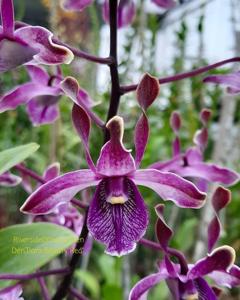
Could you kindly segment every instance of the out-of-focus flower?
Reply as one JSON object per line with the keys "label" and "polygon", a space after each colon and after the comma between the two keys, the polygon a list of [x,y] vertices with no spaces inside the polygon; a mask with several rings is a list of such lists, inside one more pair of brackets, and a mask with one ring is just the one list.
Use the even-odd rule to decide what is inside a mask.
{"label": "out-of-focus flower", "polygon": [[151,1],[157,5],[157,6],[167,9],[169,9],[175,6],[176,5],[176,1],[172,0],[153,0]]}
{"label": "out-of-focus flower", "polygon": [[118,116],[113,117],[107,124],[107,128],[110,133],[110,140],[103,146],[96,166],[94,165],[89,152],[88,142],[90,130],[90,120],[84,109],[75,104],[73,110],[73,122],[82,140],[85,150],[89,169],[75,171],[68,173],[54,179],[38,188],[27,200],[20,210],[23,212],[33,214],[46,214],[52,211],[62,203],[68,203],[74,196],[78,192],[86,187],[97,186],[92,202],[90,204],[87,223],[90,232],[95,239],[106,245],[106,252],[112,255],[121,255],[134,251],[137,241],[144,235],[148,221],[147,210],[141,195],[135,185],[141,185],[146,186],[152,189],[164,199],[173,200],[178,206],[197,208],[201,207],[205,201],[205,194],[201,192],[191,183],[174,174],[159,171],[151,169],[137,170],[142,158],[147,141],[147,139],[141,139],[145,134],[146,129],[144,125],[137,128],[135,132],[135,139],[137,164],[133,158],[129,151],[125,148],[122,142],[123,134],[123,119]]}
{"label": "out-of-focus flower", "polygon": [[34,64],[44,64],[49,65],[66,63],[70,63],[73,58],[73,53],[68,49],[53,42],[52,38],[53,34],[45,28],[38,26],[24,26],[15,30],[13,0],[1,0],[1,12],[2,26],[0,26],[0,72],[4,72],[16,68],[16,67],[27,63]]}
{"label": "out-of-focus flower", "polygon": [[61,3],[62,8],[66,10],[73,11],[81,11],[93,3],[93,0],[62,0]]}
{"label": "out-of-focus flower", "polygon": [[232,73],[224,75],[211,75],[206,77],[203,81],[206,83],[213,83],[222,85],[227,86],[227,89],[228,93],[233,94],[239,94],[240,92],[240,72],[234,72],[236,73]]}
{"label": "out-of-focus flower", "polygon": [[[164,253],[164,258],[162,262],[158,264],[158,272],[148,276],[139,281],[133,288],[130,293],[129,300],[134,300],[147,299],[147,295],[150,289],[152,288],[162,281],[165,280],[174,299],[186,299],[217,300],[218,296],[219,295],[215,294],[216,289],[211,287],[204,277],[207,276],[213,280],[217,285],[229,287],[240,286],[240,268],[234,264],[235,257],[235,253],[234,249],[228,246],[222,246],[210,251],[210,253],[205,257],[201,259],[194,264],[187,264],[184,254],[169,247],[168,245],[173,233],[166,223],[163,217],[163,205],[158,205],[156,208],[158,219],[156,225],[156,233],[161,247]],[[216,190],[214,197],[215,206],[223,208],[229,203],[229,196],[230,192],[222,188]],[[178,259],[179,263],[177,264],[172,262],[171,259],[172,255]],[[215,241],[220,237],[216,232]],[[213,230],[210,235],[215,235]]]}
{"label": "out-of-focus flower", "polygon": [[14,175],[9,172],[6,172],[0,175],[0,186],[11,187],[18,185],[22,180],[19,176]]}
{"label": "out-of-focus flower", "polygon": [[[171,125],[176,135],[176,137],[173,143],[173,158],[167,161],[154,163],[149,167],[163,171],[173,172],[183,177],[201,179],[199,182],[199,187],[202,190],[206,190],[207,184],[209,182],[214,182],[222,184],[229,186],[234,184],[239,181],[239,174],[227,168],[224,168],[214,164],[204,162],[203,154],[207,144],[208,138],[208,133],[206,125],[210,117],[210,111],[205,109],[200,113],[200,118],[203,125],[202,129],[197,131],[194,137],[194,142],[196,145],[195,147],[191,147],[187,149],[185,153],[181,153],[180,145],[180,141],[178,135],[179,130],[181,121],[179,120],[180,116],[174,112],[171,118]],[[177,127],[177,123],[179,124]]]}
{"label": "out-of-focus flower", "polygon": [[0,290],[0,300],[25,300],[23,299],[25,298],[21,297],[23,290],[22,292],[22,287],[20,285],[16,285],[14,286],[10,289],[8,289],[8,290],[4,292],[5,291],[1,292]]}

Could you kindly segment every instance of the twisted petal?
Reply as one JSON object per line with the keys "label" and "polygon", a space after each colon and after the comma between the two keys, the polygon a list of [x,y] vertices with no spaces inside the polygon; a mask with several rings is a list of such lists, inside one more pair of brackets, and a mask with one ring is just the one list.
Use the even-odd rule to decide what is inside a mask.
{"label": "twisted petal", "polygon": [[22,180],[20,177],[14,175],[9,172],[6,172],[0,175],[0,186],[3,186],[10,187],[18,185]]}
{"label": "twisted petal", "polygon": [[139,281],[132,289],[130,292],[129,299],[130,300],[145,300],[147,299],[147,295],[150,289],[152,288],[159,283],[169,277],[167,273],[156,273],[148,276]]}
{"label": "twisted petal", "polygon": [[39,63],[50,65],[57,64],[63,64],[61,63],[70,64],[74,57],[73,54],[70,50],[63,46],[57,44],[52,41],[53,35],[51,32],[44,28],[39,26],[27,26],[20,28],[15,31],[15,35],[16,39],[23,41],[28,45],[37,50],[37,54],[34,54],[32,64]]}
{"label": "twisted petal", "polygon": [[3,96],[0,100],[0,112],[2,112],[15,109],[16,107],[27,102],[36,97],[44,95],[55,96],[59,95],[60,91],[60,89],[52,87],[44,86],[34,83],[30,82],[17,87]]}
{"label": "twisted petal", "polygon": [[61,2],[61,6],[64,10],[71,11],[81,11],[93,3],[93,0],[62,0]]}
{"label": "twisted petal", "polygon": [[236,286],[240,286],[240,269],[238,266],[234,265],[233,266],[229,271],[230,272],[216,271],[211,272],[213,273],[208,274],[209,277],[214,280],[217,285],[224,286],[231,288]]}
{"label": "twisted petal", "polygon": [[216,300],[218,299],[215,294],[211,287],[208,285],[207,281],[206,281],[202,278],[196,278],[198,279],[194,280],[194,284],[198,292],[198,298],[196,299],[203,300]]}
{"label": "twisted petal", "polygon": [[151,169],[146,169],[144,170],[137,170],[132,176],[133,181],[138,185],[142,185],[148,187],[152,189],[162,198],[166,200],[170,200],[174,202],[181,207],[195,208],[199,208],[203,206],[205,201],[205,194],[200,192],[192,183],[174,174],[165,172],[161,172],[157,170]]}
{"label": "twisted petal", "polygon": [[111,137],[109,141],[102,147],[101,152],[99,158],[97,162],[96,171],[100,174],[106,176],[122,176],[134,171],[136,169],[134,160],[132,156],[127,149],[123,146],[122,142],[124,127],[122,118],[118,116],[115,116],[108,122],[106,126],[110,132]]}
{"label": "twisted petal", "polygon": [[[59,110],[58,105],[54,104],[51,104],[51,102],[51,101],[55,100],[60,98],[59,97],[53,96],[45,96],[44,98],[44,102],[49,102],[50,104],[44,104],[43,104],[39,98],[37,98],[30,100],[27,104],[27,111],[30,119],[34,126],[38,126],[40,125],[53,123],[58,117],[59,119]],[[44,97],[40,97],[41,99]]]}
{"label": "twisted petal", "polygon": [[214,271],[228,271],[233,265],[235,258],[235,253],[234,249],[228,246],[222,246],[218,248],[217,248],[209,255],[207,257],[202,259],[198,261],[188,273],[188,279],[192,280],[197,278],[202,277]]}
{"label": "twisted petal", "polygon": [[166,223],[164,219],[163,213],[164,209],[164,205],[160,204],[155,207],[155,210],[158,216],[158,219],[155,227],[155,231],[159,242],[162,248],[166,251],[170,240],[173,234],[172,230],[171,229]]}
{"label": "twisted petal", "polygon": [[157,162],[153,164],[148,167],[150,169],[155,169],[166,172],[170,172],[174,170],[176,168],[183,166],[184,160],[183,162],[183,157],[182,155],[178,155],[167,161],[159,162]]}
{"label": "twisted petal", "polygon": [[3,36],[2,38],[0,35],[0,73],[13,69],[32,60],[33,56],[37,54],[39,52],[38,51],[25,43],[26,42],[14,40],[10,40]]}
{"label": "twisted petal", "polygon": [[[106,253],[120,256],[133,251],[136,246],[136,242],[144,235],[148,221],[147,211],[143,200],[139,192],[133,182],[126,178],[123,179],[122,188],[118,187],[118,191],[113,185],[113,182],[108,179],[104,179],[98,186],[91,204],[90,205],[88,217],[88,229],[95,239],[106,245]],[[120,203],[119,200],[125,199],[125,201]],[[115,193],[111,196],[110,191]],[[113,203],[118,199],[118,202]]]}
{"label": "twisted petal", "polygon": [[13,0],[1,0],[1,8],[0,6],[2,24],[3,28],[3,32],[5,36],[9,37],[13,37],[14,29],[14,11]]}
{"label": "twisted petal", "polygon": [[149,128],[147,116],[146,116],[144,112],[139,119],[136,125],[135,130],[134,136],[135,152],[135,162],[137,168],[140,164],[144,154],[148,139],[149,133]]}
{"label": "twisted petal", "polygon": [[177,3],[173,0],[152,0],[152,3],[153,1],[156,5],[161,7],[164,8],[168,9],[174,7],[176,4]]}
{"label": "twisted petal", "polygon": [[60,164],[57,162],[54,163],[48,166],[46,170],[44,172],[43,176],[44,180],[49,181],[59,176],[60,170]]}
{"label": "twisted petal", "polygon": [[10,287],[6,290],[8,291],[0,291],[0,299],[3,300],[24,300],[23,297],[21,297],[23,291],[21,286],[18,284],[13,286],[10,289]]}
{"label": "twisted petal", "polygon": [[34,214],[47,214],[53,211],[60,204],[69,202],[73,198],[76,193],[85,188],[90,186],[94,186],[98,184],[100,180],[96,178],[95,174],[89,170],[80,170],[78,171],[70,172],[56,178],[39,187],[26,201],[23,205],[20,210],[25,213]]}

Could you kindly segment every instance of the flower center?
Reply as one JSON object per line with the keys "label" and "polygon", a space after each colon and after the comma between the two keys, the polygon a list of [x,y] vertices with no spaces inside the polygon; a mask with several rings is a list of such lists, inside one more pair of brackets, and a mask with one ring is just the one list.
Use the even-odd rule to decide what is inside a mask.
{"label": "flower center", "polygon": [[122,196],[112,196],[112,198],[111,196],[109,200],[108,198],[108,202],[112,204],[124,204],[126,202],[126,198]]}
{"label": "flower center", "polygon": [[128,199],[127,194],[124,188],[124,178],[122,177],[112,177],[107,180],[108,185],[107,192],[107,197],[106,201],[112,204],[124,204]]}
{"label": "flower center", "polygon": [[198,297],[198,293],[193,294],[189,295],[188,295],[184,297],[184,300],[198,300],[199,298]]}

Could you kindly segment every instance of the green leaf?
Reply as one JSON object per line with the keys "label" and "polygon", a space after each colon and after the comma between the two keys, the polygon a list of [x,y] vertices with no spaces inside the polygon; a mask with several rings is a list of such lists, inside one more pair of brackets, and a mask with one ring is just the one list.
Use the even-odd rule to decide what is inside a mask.
{"label": "green leaf", "polygon": [[36,151],[39,147],[39,145],[35,143],[28,143],[30,144],[23,145],[9,149],[5,150],[0,152],[0,174],[4,173],[5,172],[17,164],[23,161],[29,156]]}
{"label": "green leaf", "polygon": [[195,237],[194,231],[195,231],[197,224],[197,220],[196,218],[193,218],[186,220],[177,231],[175,237],[175,242],[177,243],[177,247],[180,248],[181,248],[182,251],[186,251],[193,245]]}
{"label": "green leaf", "polygon": [[[35,271],[51,260],[77,241],[77,235],[67,228],[50,223],[43,223],[39,222],[39,223],[15,225],[0,230],[0,273],[27,274]],[[14,283],[13,281],[0,281],[0,288],[4,288]]]}
{"label": "green leaf", "polygon": [[84,270],[79,270],[75,272],[75,275],[78,280],[82,281],[84,285],[89,291],[92,297],[92,298],[96,298],[99,299],[100,289],[99,283],[98,282],[96,278],[93,274],[88,271]]}

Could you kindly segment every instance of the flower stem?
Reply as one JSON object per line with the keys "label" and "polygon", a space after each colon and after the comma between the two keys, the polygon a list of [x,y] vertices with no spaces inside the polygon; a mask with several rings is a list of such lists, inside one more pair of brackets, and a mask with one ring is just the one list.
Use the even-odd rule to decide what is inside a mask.
{"label": "flower stem", "polygon": [[[217,68],[226,64],[236,62],[240,62],[240,57],[234,57],[229,59],[228,59],[209,65],[190,71],[189,72],[181,73],[174,75],[162,78],[159,79],[159,83],[162,84],[168,83],[176,81],[181,80],[200,75],[201,74]],[[132,91],[135,91],[137,87],[137,84],[132,84],[134,85],[122,86],[121,89],[120,88],[122,94],[125,94]]]}
{"label": "flower stem", "polygon": [[[118,109],[120,100],[120,98],[122,94],[120,87],[119,79],[118,66],[117,41],[118,43],[117,34],[117,15],[118,1],[116,0],[113,0],[109,1],[110,23],[110,53],[109,57],[110,57],[112,61],[109,65],[110,69],[111,83],[111,92],[110,103],[106,121],[108,121],[117,114]],[[105,142],[110,139],[109,138],[109,133],[106,129],[105,134]]]}
{"label": "flower stem", "polygon": [[87,297],[79,293],[75,288],[71,287],[70,286],[69,292],[70,290],[70,294],[76,298],[76,299],[81,300],[89,300]]}
{"label": "flower stem", "polygon": [[37,278],[39,284],[42,292],[42,297],[43,295],[44,300],[50,300],[50,296],[46,285],[45,281],[43,277],[39,277],[41,278]]}
{"label": "flower stem", "polygon": [[68,293],[69,291],[70,285],[72,281],[75,270],[78,264],[80,258],[80,254],[78,253],[82,252],[85,243],[87,239],[88,233],[87,223],[88,209],[86,209],[85,214],[84,222],[82,230],[75,248],[75,250],[79,250],[74,252],[70,261],[69,266],[69,272],[63,279],[56,293],[53,297],[52,300],[60,300],[64,298]]}

